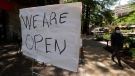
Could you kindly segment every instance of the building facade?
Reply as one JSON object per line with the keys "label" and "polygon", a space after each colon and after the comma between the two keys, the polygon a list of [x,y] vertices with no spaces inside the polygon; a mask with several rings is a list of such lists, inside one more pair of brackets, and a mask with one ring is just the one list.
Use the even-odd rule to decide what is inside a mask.
{"label": "building facade", "polygon": [[131,7],[128,5],[122,5],[115,7],[115,9],[113,11],[117,17],[120,17],[127,14],[128,13],[132,11],[132,7]]}

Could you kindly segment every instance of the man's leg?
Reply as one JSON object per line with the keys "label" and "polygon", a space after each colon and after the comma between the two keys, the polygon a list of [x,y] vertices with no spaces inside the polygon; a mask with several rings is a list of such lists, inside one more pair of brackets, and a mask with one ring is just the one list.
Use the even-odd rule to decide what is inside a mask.
{"label": "man's leg", "polygon": [[123,70],[123,67],[121,63],[120,54],[119,50],[120,52],[120,47],[116,47],[115,53],[116,51],[115,55],[116,53],[116,57],[118,61],[118,63],[121,69],[122,68]]}
{"label": "man's leg", "polygon": [[115,61],[114,57],[116,56],[115,50],[111,57],[112,58],[112,62],[113,61],[117,64],[119,64]]}
{"label": "man's leg", "polygon": [[114,62],[115,60],[114,61],[115,53],[114,51],[111,57]]}

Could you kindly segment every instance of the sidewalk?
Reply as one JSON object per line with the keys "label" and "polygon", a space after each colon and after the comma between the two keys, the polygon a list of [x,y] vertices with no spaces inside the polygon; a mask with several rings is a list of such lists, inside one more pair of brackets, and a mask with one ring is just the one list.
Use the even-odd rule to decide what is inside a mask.
{"label": "sidewalk", "polygon": [[[18,49],[16,45],[12,45],[0,46],[0,76],[32,76],[32,69],[33,69],[33,76],[134,76],[135,74],[135,70],[134,70],[124,63],[122,62],[124,69],[123,70],[119,69],[117,65],[112,61],[110,57],[112,55],[105,50],[102,48],[107,45],[105,44],[101,44],[105,42],[103,42],[95,41],[90,38],[85,38],[87,39],[83,39],[83,48],[85,56],[85,63],[83,64],[79,64],[78,72],[76,73],[69,71],[56,67],[53,66],[49,64],[44,65],[44,67],[40,64],[33,65],[33,68],[32,66],[32,60],[24,56],[17,54],[16,53]],[[40,74],[42,75],[37,75],[37,73]]]}
{"label": "sidewalk", "polygon": [[124,69],[123,70],[119,69],[117,65],[112,61],[110,57],[111,55],[111,54],[107,52],[107,51],[102,48],[107,45],[101,44],[106,42],[100,41],[102,42],[97,41],[94,41],[90,39],[90,40],[85,39],[83,42],[84,45],[85,57],[86,62],[85,67],[86,67],[85,69],[86,71],[85,76],[134,76],[135,74],[135,70],[132,69],[127,65],[123,62],[122,63],[124,67]]}

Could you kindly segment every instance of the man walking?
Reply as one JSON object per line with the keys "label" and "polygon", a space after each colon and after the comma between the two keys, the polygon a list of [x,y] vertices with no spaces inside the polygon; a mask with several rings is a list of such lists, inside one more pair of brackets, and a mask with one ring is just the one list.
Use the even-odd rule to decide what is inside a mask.
{"label": "man walking", "polygon": [[121,63],[120,54],[121,49],[122,51],[123,46],[124,38],[122,34],[120,32],[120,28],[119,27],[115,27],[115,31],[111,36],[111,46],[114,52],[112,55],[112,59],[115,63],[116,61],[114,59],[115,55],[118,61],[118,64],[121,69],[123,69],[123,67]]}

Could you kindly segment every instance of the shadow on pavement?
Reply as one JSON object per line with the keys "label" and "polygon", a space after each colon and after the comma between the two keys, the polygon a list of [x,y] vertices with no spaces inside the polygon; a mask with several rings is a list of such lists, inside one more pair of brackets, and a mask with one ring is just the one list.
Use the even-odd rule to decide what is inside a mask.
{"label": "shadow on pavement", "polygon": [[[106,51],[107,50],[108,50],[108,48],[106,48],[106,44],[108,43],[104,43],[104,45],[102,41],[95,41],[92,39],[88,38],[84,38],[83,43],[83,48],[85,56],[86,65],[85,65],[87,69],[85,70],[90,74],[94,74],[92,73],[97,74],[110,75],[112,74],[114,76],[118,74],[118,72],[122,71],[121,72],[121,76],[123,74],[131,76],[135,73],[133,72],[135,71],[131,70],[131,68],[124,64],[122,64],[126,67],[125,68],[124,70],[126,71],[123,71],[119,68],[117,64],[112,61],[111,60],[110,55],[111,57],[111,54],[113,51],[109,49],[110,50],[110,51]],[[96,76],[101,76],[99,75],[98,75]],[[110,53],[108,53],[109,52],[110,52]]]}
{"label": "shadow on pavement", "polygon": [[[106,44],[102,44],[102,42],[93,40],[88,37],[83,39],[83,48],[85,56],[85,63],[83,64],[79,64],[78,72],[77,73],[69,71],[53,66],[49,64],[47,64],[43,65],[42,63],[34,62],[33,68],[32,65],[33,62],[34,61],[20,53],[17,53],[17,52],[19,49],[17,45],[13,43],[9,44],[0,45],[0,76],[32,76],[32,68],[34,73],[35,72],[36,74],[33,74],[33,76],[38,76],[37,74],[40,74],[46,76],[86,76],[85,73],[88,73],[89,75],[94,74],[96,74],[98,70],[99,72],[99,74],[110,74],[110,69],[120,70],[119,69],[116,65],[111,62],[113,61],[110,61],[109,53],[102,48],[106,46]],[[98,75],[96,76],[100,76],[102,75]],[[129,71],[128,71],[126,72],[131,72]],[[110,67],[112,68],[109,68]]]}
{"label": "shadow on pavement", "polygon": [[[33,68],[33,72],[36,72],[34,73],[33,74],[33,76],[39,76],[36,74],[41,74],[41,76],[43,75],[44,76],[70,76],[74,75],[76,76],[80,73],[78,71],[77,73],[69,71],[56,67],[49,64],[42,65],[41,63],[35,62],[35,63],[32,68],[32,66],[33,61],[32,59],[27,57],[23,55],[21,54],[23,53],[17,53],[17,52],[19,49],[17,44],[15,43],[2,43],[4,44],[0,44],[0,76],[32,76],[32,71]],[[80,64],[79,67],[83,67],[81,65],[83,64]]]}

